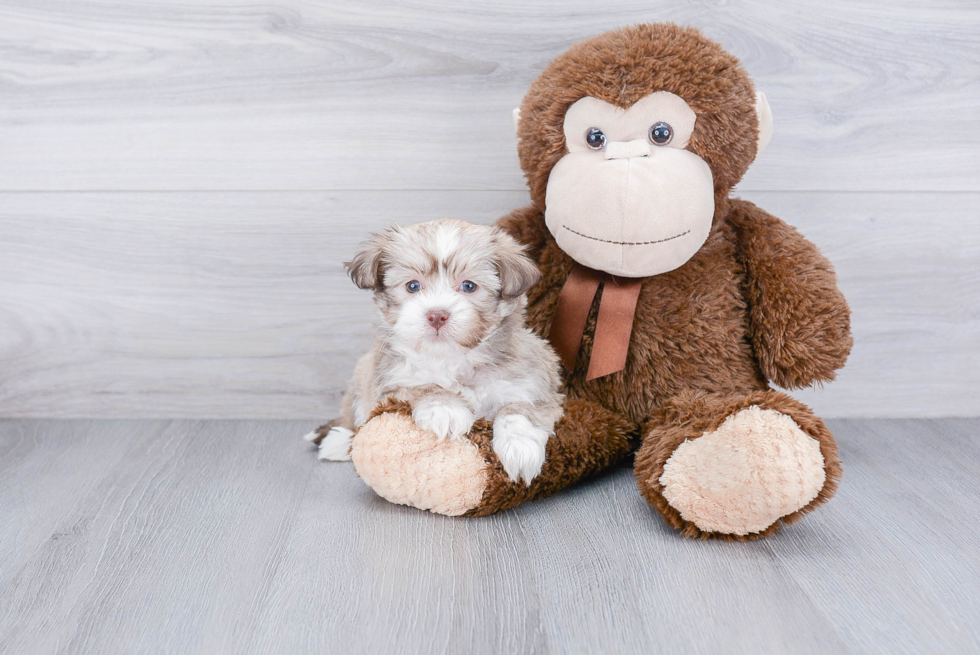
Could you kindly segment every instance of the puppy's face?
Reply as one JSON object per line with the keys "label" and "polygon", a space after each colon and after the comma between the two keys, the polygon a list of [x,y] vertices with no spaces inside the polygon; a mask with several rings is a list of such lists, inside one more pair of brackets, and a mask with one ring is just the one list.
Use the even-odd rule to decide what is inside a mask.
{"label": "puppy's face", "polygon": [[374,289],[375,300],[392,331],[392,339],[416,351],[436,353],[441,351],[473,348],[506,318],[520,308],[522,295],[541,275],[514,239],[495,227],[473,225],[449,218],[402,228],[392,228],[383,233],[375,234],[346,267],[358,287]]}

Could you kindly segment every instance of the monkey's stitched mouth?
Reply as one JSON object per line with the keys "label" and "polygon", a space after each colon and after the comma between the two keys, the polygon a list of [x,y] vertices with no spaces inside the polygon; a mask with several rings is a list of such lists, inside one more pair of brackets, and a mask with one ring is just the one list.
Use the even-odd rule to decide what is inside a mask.
{"label": "monkey's stitched mouth", "polygon": [[669,241],[689,234],[691,230],[688,230],[675,236],[657,240],[641,242],[623,242],[604,239],[584,234],[568,227],[569,226],[563,224],[562,227],[576,235],[589,239],[616,245],[629,245],[633,246],[638,245],[650,245]]}

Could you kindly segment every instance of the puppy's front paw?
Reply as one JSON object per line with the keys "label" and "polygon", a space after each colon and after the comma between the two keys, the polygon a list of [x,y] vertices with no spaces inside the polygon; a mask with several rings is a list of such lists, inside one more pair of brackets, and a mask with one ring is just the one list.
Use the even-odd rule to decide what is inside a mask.
{"label": "puppy's front paw", "polygon": [[415,406],[412,417],[415,423],[422,429],[432,431],[440,439],[448,438],[453,439],[461,438],[469,432],[475,420],[475,416],[467,407],[457,402],[431,401],[422,401]]}
{"label": "puppy's front paw", "polygon": [[343,461],[349,461],[351,458],[350,451],[354,433],[349,429],[341,427],[332,427],[322,439],[319,446],[318,455],[318,460]]}
{"label": "puppy's front paw", "polygon": [[525,416],[517,414],[508,414],[494,421],[492,446],[509,478],[515,482],[521,477],[527,485],[540,473],[545,459],[545,446],[550,435],[547,431],[535,427]]}

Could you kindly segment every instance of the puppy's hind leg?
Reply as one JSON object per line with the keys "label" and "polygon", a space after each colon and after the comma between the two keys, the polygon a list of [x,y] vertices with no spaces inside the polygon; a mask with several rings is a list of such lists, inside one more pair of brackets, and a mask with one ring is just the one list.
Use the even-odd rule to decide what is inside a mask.
{"label": "puppy's hind leg", "polygon": [[318,445],[318,460],[350,461],[350,450],[354,434],[353,430],[346,426],[353,423],[347,423],[343,416],[321,426],[304,436],[305,440]]}
{"label": "puppy's hind leg", "polygon": [[[375,356],[374,351],[370,351],[362,356],[355,367],[354,374],[343,397],[340,417],[333,420],[304,435],[304,439],[320,446],[320,459],[338,459],[332,456],[324,457],[325,453],[335,454],[337,449],[346,445],[346,450],[349,454],[349,442],[358,426],[364,423],[377,401],[373,386]],[[335,447],[323,447],[326,439],[332,439]],[[350,456],[344,456],[342,460],[348,460]],[[341,439],[346,440],[346,444],[340,443]]]}
{"label": "puppy's hind leg", "polygon": [[334,419],[334,420],[320,426],[314,430],[304,435],[303,439],[316,445],[320,444],[334,426],[335,423],[339,421],[339,419]]}
{"label": "puppy's hind leg", "polygon": [[351,436],[355,427],[352,404],[351,394],[348,393],[343,396],[342,405],[341,416],[330,421],[313,430],[302,437],[307,441],[320,446],[332,431],[339,429],[348,432]]}
{"label": "puppy's hind leg", "polygon": [[350,461],[350,448],[354,433],[355,421],[352,393],[349,392],[343,396],[341,416],[317,428],[304,436],[304,440],[319,446],[318,453],[318,459],[336,461]]}
{"label": "puppy's hind leg", "polygon": [[337,419],[321,426],[304,436],[304,439],[318,446],[318,459],[336,461],[350,461],[350,449],[354,434],[354,431],[339,424],[342,419]]}
{"label": "puppy's hind leg", "polygon": [[346,428],[340,426],[336,426],[331,428],[319,444],[318,455],[318,460],[341,461],[350,461],[351,457],[350,453],[353,440],[354,432]]}

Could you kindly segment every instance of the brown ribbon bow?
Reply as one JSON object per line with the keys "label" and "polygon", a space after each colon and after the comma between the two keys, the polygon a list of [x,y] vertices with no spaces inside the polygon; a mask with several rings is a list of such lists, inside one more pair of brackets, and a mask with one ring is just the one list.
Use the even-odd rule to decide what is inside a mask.
{"label": "brown ribbon bow", "polygon": [[591,305],[600,286],[603,288],[586,380],[592,380],[622,370],[625,366],[636,306],[643,280],[614,276],[575,264],[561,291],[557,309],[549,336],[549,340],[569,371],[574,370]]}

